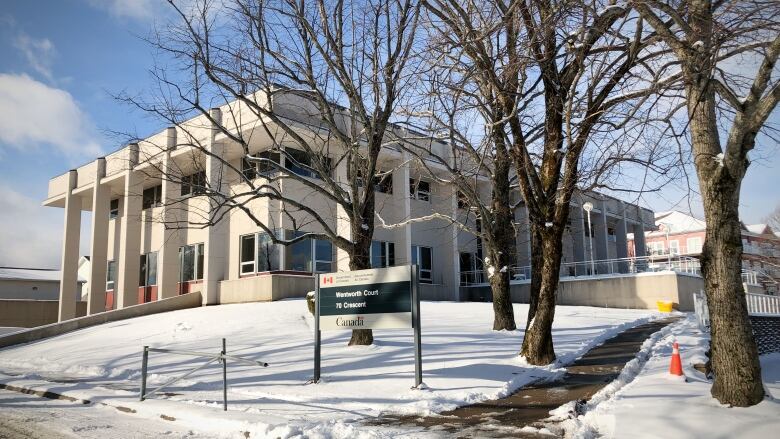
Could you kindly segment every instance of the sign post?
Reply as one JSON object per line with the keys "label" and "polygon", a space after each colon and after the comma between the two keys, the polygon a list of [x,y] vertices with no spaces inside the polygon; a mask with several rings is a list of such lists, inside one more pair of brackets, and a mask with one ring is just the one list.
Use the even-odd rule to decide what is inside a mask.
{"label": "sign post", "polygon": [[395,329],[412,328],[414,332],[415,372],[415,388],[422,384],[420,309],[418,283],[418,267],[414,265],[324,274],[319,274],[316,279],[315,312],[314,383],[320,381],[321,371],[321,330],[376,329]]}

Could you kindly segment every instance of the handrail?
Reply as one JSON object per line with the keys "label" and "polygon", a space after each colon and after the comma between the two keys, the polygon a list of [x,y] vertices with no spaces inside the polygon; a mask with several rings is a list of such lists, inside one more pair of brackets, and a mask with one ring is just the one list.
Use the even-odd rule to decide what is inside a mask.
{"label": "handrail", "polygon": [[[188,350],[176,350],[172,349],[143,347],[140,395],[140,401],[144,401],[148,397],[177,382],[210,365],[215,362],[221,362],[223,371],[223,410],[227,411],[227,359],[247,364],[267,367],[268,363],[226,354],[226,339],[222,338],[222,349],[217,355],[204,352]],[[172,378],[153,390],[148,392],[146,391],[147,385],[147,376],[149,352],[156,352],[209,358],[208,361],[189,370],[182,375],[178,376]]]}

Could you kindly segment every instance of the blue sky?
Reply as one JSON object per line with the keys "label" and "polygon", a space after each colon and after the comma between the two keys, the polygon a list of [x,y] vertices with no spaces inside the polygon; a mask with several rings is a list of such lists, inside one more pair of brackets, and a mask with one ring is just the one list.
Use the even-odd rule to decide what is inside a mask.
{"label": "blue sky", "polygon": [[[154,62],[154,53],[139,37],[147,35],[155,24],[162,24],[168,12],[162,0],[60,0],[40,1],[13,0],[4,2],[0,14],[0,265],[59,267],[62,227],[62,209],[42,207],[49,179],[118,147],[120,141],[106,131],[152,133],[165,125],[115,101],[111,96],[125,90],[131,93],[141,92],[153,83],[147,72]],[[763,137],[762,144],[743,186],[742,218],[749,223],[758,222],[779,203],[780,165],[778,146]],[[646,195],[641,202],[656,211],[678,208],[701,216],[701,205],[695,198],[689,200],[681,189],[671,188],[662,195]],[[82,254],[88,253],[89,214],[85,214],[82,223]],[[780,126],[779,109],[771,118]]]}

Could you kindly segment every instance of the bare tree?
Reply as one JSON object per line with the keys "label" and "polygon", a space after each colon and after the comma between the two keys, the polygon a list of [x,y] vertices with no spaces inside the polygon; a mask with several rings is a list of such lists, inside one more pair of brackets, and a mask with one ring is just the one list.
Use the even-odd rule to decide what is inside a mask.
{"label": "bare tree", "polygon": [[[643,78],[656,74],[644,65],[660,55],[646,49],[653,36],[644,34],[642,20],[630,15],[628,8],[604,2],[486,1],[428,1],[441,37],[451,48],[447,58],[454,67],[446,74],[470,85],[456,87],[482,116],[487,148],[493,160],[489,165],[501,178],[494,176],[493,198],[512,209],[516,206],[508,203],[510,189],[517,188],[529,213],[532,243],[531,299],[522,353],[532,364],[547,364],[555,359],[551,333],[562,253],[562,242],[573,194],[578,190],[605,186],[623,172],[626,162],[647,166],[656,159],[654,146],[642,151],[627,139],[639,137],[643,131],[640,124],[634,124],[649,92],[673,81],[673,77],[651,82]],[[515,173],[504,170],[511,160]],[[507,243],[500,243],[497,252],[505,251]],[[654,170],[664,172],[659,161]]]}
{"label": "bare tree", "polygon": [[[243,214],[263,231],[274,244],[291,245],[308,238],[327,239],[348,256],[350,270],[369,268],[376,202],[373,183],[387,178],[392,170],[380,158],[380,151],[399,140],[399,131],[392,128],[391,119],[398,102],[403,99],[411,70],[419,6],[414,0],[329,1],[259,0],[232,0],[218,4],[205,0],[186,7],[169,0],[176,17],[171,26],[148,39],[170,64],[152,71],[158,88],[152,100],[123,96],[126,101],[189,132],[185,136],[196,160],[203,156],[218,163],[224,181],[198,180],[196,195],[206,197],[210,202],[202,208],[202,223],[174,222],[173,226],[210,227],[235,212]],[[310,230],[290,236],[280,234],[273,223],[252,209],[253,200],[267,200],[277,203],[280,214],[292,221],[294,229]],[[204,126],[212,128],[244,161],[244,167],[214,152],[196,131]],[[188,185],[187,173],[158,166],[161,178]],[[353,330],[350,345],[373,343],[372,330]],[[335,212],[322,211],[322,201],[335,208]],[[257,145],[264,141],[271,147],[259,153]],[[199,120],[198,128],[184,120]],[[221,114],[210,110],[212,106],[222,108]],[[225,181],[234,179],[228,189]]]}
{"label": "bare tree", "polygon": [[770,227],[777,233],[780,233],[780,205],[778,205],[771,213],[764,218],[765,223]]}
{"label": "bare tree", "polygon": [[[741,184],[750,162],[747,154],[755,147],[756,138],[780,100],[780,84],[777,80],[775,65],[780,53],[780,4],[773,1],[710,1],[706,0],[648,1],[631,2],[669,48],[679,65],[687,101],[688,127],[707,226],[702,258],[702,266],[711,320],[712,365],[715,377],[711,392],[720,402],[737,406],[748,406],[759,403],[764,396],[757,350],[752,334],[741,284],[742,243],[738,210]],[[745,63],[736,68],[728,63]]]}

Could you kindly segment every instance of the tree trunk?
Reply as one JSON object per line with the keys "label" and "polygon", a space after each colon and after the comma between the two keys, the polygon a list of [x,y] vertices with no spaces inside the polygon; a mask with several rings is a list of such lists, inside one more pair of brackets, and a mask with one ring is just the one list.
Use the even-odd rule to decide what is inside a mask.
{"label": "tree trunk", "polygon": [[555,313],[556,297],[562,253],[562,228],[558,226],[546,227],[544,231],[539,230],[539,226],[534,224],[532,228],[532,236],[538,237],[533,241],[539,241],[540,247],[532,248],[533,253],[542,253],[541,259],[542,263],[539,272],[535,271],[534,274],[538,274],[540,278],[538,294],[532,291],[530,295],[538,297],[534,313],[527,325],[520,354],[531,364],[538,365],[550,364],[556,359],[551,332]]}
{"label": "tree trunk", "polygon": [[712,367],[715,379],[710,393],[722,403],[737,406],[750,406],[762,401],[764,394],[758,354],[747,311],[746,298],[741,279],[742,259],[741,224],[739,218],[739,203],[741,184],[747,165],[747,158],[743,157],[743,163],[724,163],[718,134],[714,92],[708,87],[692,81],[687,86],[689,118],[697,172],[703,201],[706,224],[706,234],[702,257],[702,271],[710,316],[711,332]]}
{"label": "tree trunk", "polygon": [[[371,234],[366,232],[361,225],[353,225],[353,240],[354,244],[352,252],[350,254],[350,259],[349,266],[351,271],[366,269],[371,268],[370,258]],[[353,329],[351,337],[348,346],[359,345],[371,345],[373,342],[373,333],[371,329]],[[359,232],[355,229],[361,230]]]}
{"label": "tree trunk", "polygon": [[537,232],[533,227],[529,232],[531,239],[531,279],[529,295],[529,309],[525,328],[527,333],[530,324],[534,318],[538,307],[539,295],[541,291],[541,286],[544,260],[542,251],[534,251],[542,248],[542,239],[541,234]]}
{"label": "tree trunk", "polygon": [[510,207],[509,173],[511,162],[505,149],[501,146],[498,150],[494,166],[494,171],[492,193],[492,205],[493,217],[491,223],[483,225],[488,235],[486,241],[489,259],[487,266],[493,268],[493,272],[488,274],[493,299],[494,319],[493,330],[516,330],[516,325],[510,291],[510,266],[513,262],[511,255],[515,254],[514,243],[514,236],[515,230],[513,224],[514,215]]}

